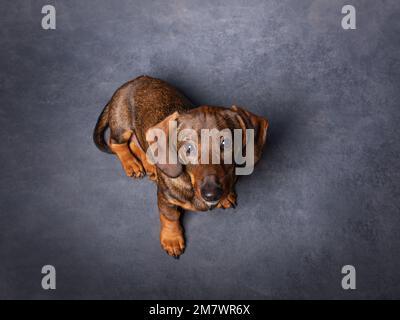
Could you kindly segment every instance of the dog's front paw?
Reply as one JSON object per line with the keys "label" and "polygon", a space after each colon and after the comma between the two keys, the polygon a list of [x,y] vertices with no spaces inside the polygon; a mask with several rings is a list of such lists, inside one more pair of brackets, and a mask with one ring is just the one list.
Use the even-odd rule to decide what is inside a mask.
{"label": "dog's front paw", "polygon": [[184,251],[185,246],[185,242],[182,230],[171,230],[166,228],[162,228],[161,231],[160,236],[160,240],[162,248],[171,256],[175,258],[178,258]]}
{"label": "dog's front paw", "polygon": [[149,170],[148,172],[146,168],[146,174],[149,178],[152,181],[156,181],[157,179],[157,175],[156,170]]}
{"label": "dog's front paw", "polygon": [[126,160],[123,164],[123,168],[125,172],[128,177],[141,178],[145,176],[145,171],[141,163],[140,163],[134,159],[132,158],[133,159]]}
{"label": "dog's front paw", "polygon": [[235,208],[237,204],[237,197],[235,193],[233,192],[229,194],[218,203],[217,208],[221,208],[226,209],[231,208]]}

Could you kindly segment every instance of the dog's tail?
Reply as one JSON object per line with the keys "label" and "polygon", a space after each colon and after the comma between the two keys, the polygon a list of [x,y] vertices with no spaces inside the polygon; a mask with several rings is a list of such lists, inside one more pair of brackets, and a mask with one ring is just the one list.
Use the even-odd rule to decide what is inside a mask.
{"label": "dog's tail", "polygon": [[98,148],[100,151],[108,153],[112,153],[106,141],[104,136],[105,132],[109,126],[109,104],[107,104],[104,108],[97,121],[93,134],[93,140],[95,144]]}

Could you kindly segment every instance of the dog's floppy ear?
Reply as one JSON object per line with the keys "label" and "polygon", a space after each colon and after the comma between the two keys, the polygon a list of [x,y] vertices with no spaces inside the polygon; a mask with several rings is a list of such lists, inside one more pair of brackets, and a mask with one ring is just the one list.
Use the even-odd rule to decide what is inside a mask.
{"label": "dog's floppy ear", "polygon": [[[178,177],[183,171],[182,165],[179,161],[178,156],[174,159],[170,159],[168,149],[169,145],[173,154],[177,155],[176,136],[177,138],[176,126],[170,126],[170,121],[176,121],[179,115],[178,111],[174,113],[167,117],[156,125],[147,130],[146,136],[149,131],[154,129],[158,129],[163,131],[165,135],[166,139],[165,143],[158,143],[158,154],[164,154],[166,157],[166,163],[155,163],[156,166],[169,177],[174,178]],[[175,138],[170,142],[170,136]],[[170,132],[171,127],[173,131]]]}
{"label": "dog's floppy ear", "polygon": [[266,137],[269,124],[268,120],[262,117],[256,115],[248,111],[234,105],[231,108],[236,114],[237,119],[245,136],[246,129],[254,129],[254,160],[255,164],[261,157],[262,150],[266,140]]}

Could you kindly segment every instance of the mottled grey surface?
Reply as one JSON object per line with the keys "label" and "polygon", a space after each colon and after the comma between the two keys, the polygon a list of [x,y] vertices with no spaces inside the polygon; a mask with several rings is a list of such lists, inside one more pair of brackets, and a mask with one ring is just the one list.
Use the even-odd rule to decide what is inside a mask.
{"label": "mottled grey surface", "polygon": [[[0,298],[178,298],[255,298],[400,298],[400,125],[400,35],[400,1],[263,0],[245,1],[93,1],[20,1],[1,1],[0,40],[1,139],[0,226]],[[188,243],[186,252],[179,261],[168,257],[160,248],[155,186],[147,180],[135,181],[125,176],[116,158],[99,152],[91,142],[92,129],[101,110],[116,88],[126,81],[143,73],[167,80],[182,90],[197,104],[229,105],[236,103],[270,119],[269,141],[262,160],[253,175],[238,182],[239,206],[234,210],[186,214],[184,221]],[[55,4],[57,11],[57,31],[41,30],[41,6],[48,3]],[[357,8],[357,30],[344,31],[341,27],[341,7],[349,2]],[[41,290],[41,266],[51,264],[57,268],[57,291]],[[357,291],[341,290],[341,266],[351,264],[357,268]]]}

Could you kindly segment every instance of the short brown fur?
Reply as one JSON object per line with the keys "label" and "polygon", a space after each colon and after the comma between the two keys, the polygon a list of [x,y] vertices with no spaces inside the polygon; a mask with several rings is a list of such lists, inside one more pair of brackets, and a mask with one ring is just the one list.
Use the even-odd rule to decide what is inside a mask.
{"label": "short brown fur", "polygon": [[[179,124],[178,129],[191,128],[198,132],[202,129],[208,128],[226,129],[243,129],[250,128],[255,129],[255,161],[259,160],[262,148],[265,142],[268,125],[268,121],[236,106],[229,108],[206,106],[194,108],[192,103],[181,93],[172,86],[161,80],[146,76],[141,76],[121,86],[114,94],[99,117],[93,136],[95,144],[102,151],[116,154],[119,159],[126,174],[131,177],[142,178],[145,174],[158,185],[157,192],[161,226],[160,235],[161,246],[171,256],[178,257],[183,253],[185,246],[183,231],[180,221],[181,210],[200,211],[210,210],[215,207],[222,208],[228,208],[236,206],[236,194],[233,188],[237,179],[235,172],[235,164],[191,164],[165,168],[153,165],[147,161],[145,152],[149,145],[145,138],[147,132],[150,128],[157,127],[167,131],[165,123],[170,119],[177,120]],[[217,204],[211,206],[203,199],[200,191],[201,187],[210,176],[221,186],[222,194]],[[105,142],[104,133],[109,127],[110,133],[109,143]]]}

